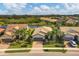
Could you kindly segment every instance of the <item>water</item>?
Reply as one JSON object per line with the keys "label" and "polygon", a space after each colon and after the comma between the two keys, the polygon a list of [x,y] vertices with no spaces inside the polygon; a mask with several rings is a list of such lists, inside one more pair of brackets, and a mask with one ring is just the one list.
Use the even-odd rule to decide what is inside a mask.
{"label": "water", "polygon": [[42,27],[40,26],[28,25],[29,28],[37,28]]}
{"label": "water", "polygon": [[6,29],[8,27],[6,26],[0,26],[0,28],[2,28]]}

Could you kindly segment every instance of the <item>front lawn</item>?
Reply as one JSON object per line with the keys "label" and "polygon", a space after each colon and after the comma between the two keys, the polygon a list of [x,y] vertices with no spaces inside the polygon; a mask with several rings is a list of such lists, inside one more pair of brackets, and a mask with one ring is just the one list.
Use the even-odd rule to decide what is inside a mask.
{"label": "front lawn", "polygon": [[[12,49],[12,50],[7,50],[7,51],[5,51],[6,53],[29,52],[31,49],[27,49],[27,48],[31,48],[32,47],[32,44],[25,41],[15,41],[15,42],[13,42],[10,44],[10,47],[8,49]],[[24,49],[24,50],[21,50],[21,49]],[[25,49],[24,48],[25,48]]]}
{"label": "front lawn", "polygon": [[48,42],[44,44],[44,48],[59,48],[57,47],[62,48],[64,47],[64,43],[55,43],[51,41]]}
{"label": "front lawn", "polygon": [[11,43],[9,48],[31,48],[32,46],[32,44],[28,42],[24,41],[15,41],[17,42],[13,42]]}
{"label": "front lawn", "polygon": [[62,43],[54,43],[51,41],[50,41],[42,46],[45,48],[62,48],[60,49],[44,49],[45,52],[62,52],[64,53],[68,50],[64,49],[64,44]]}

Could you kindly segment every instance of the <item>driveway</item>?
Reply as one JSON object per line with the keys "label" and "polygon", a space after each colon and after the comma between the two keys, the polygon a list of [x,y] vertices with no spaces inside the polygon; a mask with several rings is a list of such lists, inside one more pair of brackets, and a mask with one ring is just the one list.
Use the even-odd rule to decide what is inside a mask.
{"label": "driveway", "polygon": [[9,46],[9,44],[0,44],[0,54],[4,54],[5,52],[6,51],[1,49],[7,49]]}
{"label": "driveway", "polygon": [[33,41],[32,45],[32,49],[31,49],[30,53],[43,53],[43,48],[42,50],[43,46],[43,42],[41,41]]}
{"label": "driveway", "polygon": [[70,43],[68,41],[64,41],[65,48],[69,48],[71,47],[67,44]]}

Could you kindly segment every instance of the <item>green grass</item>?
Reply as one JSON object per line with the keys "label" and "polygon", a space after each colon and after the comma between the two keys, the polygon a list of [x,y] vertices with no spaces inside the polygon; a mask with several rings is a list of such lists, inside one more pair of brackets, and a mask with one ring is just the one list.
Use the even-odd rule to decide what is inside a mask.
{"label": "green grass", "polygon": [[27,46],[23,47],[22,47],[18,44],[19,45],[12,45],[8,48],[30,48],[33,46],[29,44]]}
{"label": "green grass", "polygon": [[48,48],[57,48],[55,47],[63,48],[64,46],[64,44],[62,43],[54,43],[51,41],[49,41],[49,42],[43,45],[43,47]]}
{"label": "green grass", "polygon": [[61,43],[54,43],[50,41],[42,46],[45,48],[63,48],[61,49],[44,49],[45,52],[60,52],[64,53],[68,50],[64,49],[64,45]]}
{"label": "green grass", "polygon": [[45,52],[60,52],[65,53],[67,50],[63,48],[61,49],[44,49]]}
{"label": "green grass", "polygon": [[32,46],[32,44],[27,42],[28,41],[15,41],[17,42],[13,42],[11,43],[9,48],[31,48]]}
{"label": "green grass", "polygon": [[23,52],[29,52],[30,50],[31,49],[27,50],[9,50],[4,52],[7,53],[15,53],[20,52],[18,53]]}
{"label": "green grass", "polygon": [[[20,50],[19,49],[22,48],[32,48],[32,44],[26,44],[25,46],[21,46],[21,44],[16,43],[12,43],[8,49],[13,49],[15,50],[8,50],[4,52],[8,53],[12,53],[23,52],[28,52],[32,49]],[[18,50],[16,50],[14,49],[18,49]]]}

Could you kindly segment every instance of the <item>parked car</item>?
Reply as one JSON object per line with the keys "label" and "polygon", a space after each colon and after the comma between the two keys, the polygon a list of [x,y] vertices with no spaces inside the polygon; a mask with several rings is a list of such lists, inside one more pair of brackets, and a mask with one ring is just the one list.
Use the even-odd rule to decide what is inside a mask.
{"label": "parked car", "polygon": [[71,40],[70,39],[69,44],[73,47],[77,47],[77,45],[75,41]]}

